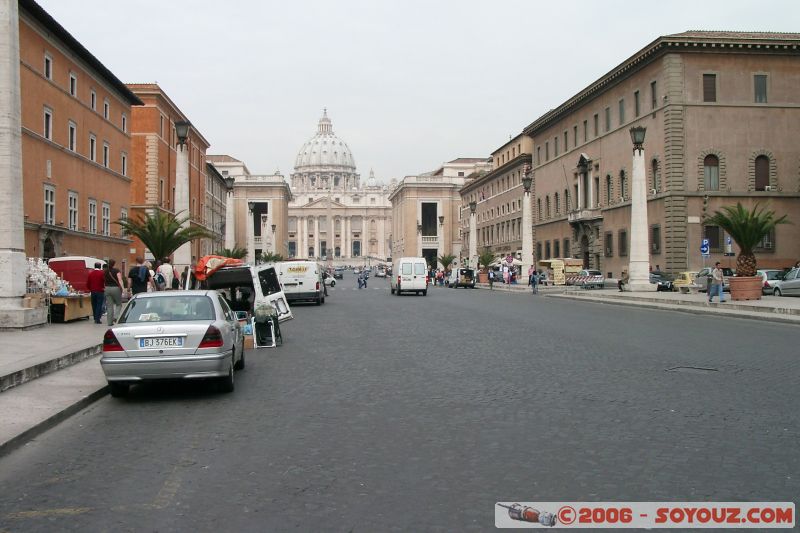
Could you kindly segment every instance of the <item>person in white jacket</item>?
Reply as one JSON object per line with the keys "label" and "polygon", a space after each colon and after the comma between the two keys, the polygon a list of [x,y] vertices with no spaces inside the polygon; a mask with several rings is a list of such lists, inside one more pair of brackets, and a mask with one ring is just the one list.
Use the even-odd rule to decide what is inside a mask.
{"label": "person in white jacket", "polygon": [[165,282],[157,288],[160,290],[168,290],[172,288],[172,283],[174,275],[174,267],[170,264],[169,259],[165,257],[157,269],[157,273],[161,274]]}

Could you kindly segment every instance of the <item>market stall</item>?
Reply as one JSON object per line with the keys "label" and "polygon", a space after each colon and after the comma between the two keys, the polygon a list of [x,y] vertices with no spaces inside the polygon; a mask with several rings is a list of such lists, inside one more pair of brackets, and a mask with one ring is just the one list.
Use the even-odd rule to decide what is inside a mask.
{"label": "market stall", "polygon": [[51,322],[66,322],[91,317],[92,313],[91,298],[89,294],[75,294],[77,295],[59,296],[53,296],[50,300],[50,314]]}

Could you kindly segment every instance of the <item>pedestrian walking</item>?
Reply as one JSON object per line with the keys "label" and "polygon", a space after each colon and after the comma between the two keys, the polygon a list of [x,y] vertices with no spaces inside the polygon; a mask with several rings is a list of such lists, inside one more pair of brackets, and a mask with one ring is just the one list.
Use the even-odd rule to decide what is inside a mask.
{"label": "pedestrian walking", "polygon": [[136,257],[136,265],[129,270],[128,277],[130,280],[131,293],[134,295],[143,292],[147,292],[149,287],[152,285],[152,277],[148,268],[141,257]]}
{"label": "pedestrian walking", "polygon": [[94,269],[89,273],[87,281],[87,287],[91,294],[91,302],[94,320],[95,324],[101,324],[101,319],[103,312],[103,308],[105,300],[105,291],[104,274],[101,262],[94,262]]}
{"label": "pedestrian walking", "polygon": [[538,273],[534,270],[532,274],[530,275],[529,279],[529,283],[532,287],[532,293],[534,294],[538,294],[538,286],[539,278]]}
{"label": "pedestrian walking", "polygon": [[493,290],[494,277],[495,275],[494,270],[489,270],[488,274],[488,278],[490,287],[490,290]]}
{"label": "pedestrian walking", "polygon": [[156,270],[157,290],[164,290],[172,288],[172,282],[174,275],[174,271],[173,267],[170,263],[168,258],[166,257],[162,259],[161,263]]}
{"label": "pedestrian walking", "polygon": [[715,294],[718,294],[719,298],[719,303],[724,303],[724,274],[720,266],[721,262],[716,262],[710,277],[711,281],[708,294],[708,302],[711,303]]}
{"label": "pedestrian walking", "polygon": [[118,311],[122,304],[123,280],[120,271],[115,267],[116,261],[110,258],[104,271],[104,289],[106,305],[107,325],[109,326],[113,325],[115,319]]}

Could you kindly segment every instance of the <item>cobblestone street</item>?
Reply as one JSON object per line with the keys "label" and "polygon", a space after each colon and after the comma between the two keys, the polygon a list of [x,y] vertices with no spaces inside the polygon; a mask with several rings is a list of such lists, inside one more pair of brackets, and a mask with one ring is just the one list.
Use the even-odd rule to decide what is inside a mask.
{"label": "cobblestone street", "polygon": [[238,375],[236,393],[224,396],[201,384],[138,387],[127,400],[103,399],[0,461],[0,530],[18,531],[87,530],[393,530],[484,530],[493,527],[495,501],[618,500],[793,500],[798,493],[796,351],[789,326],[480,291],[433,289],[426,297],[394,296],[376,279],[368,290],[352,291],[345,282],[333,290],[324,307],[295,305],[296,320],[284,325],[286,344],[279,349],[248,353],[247,369]]}

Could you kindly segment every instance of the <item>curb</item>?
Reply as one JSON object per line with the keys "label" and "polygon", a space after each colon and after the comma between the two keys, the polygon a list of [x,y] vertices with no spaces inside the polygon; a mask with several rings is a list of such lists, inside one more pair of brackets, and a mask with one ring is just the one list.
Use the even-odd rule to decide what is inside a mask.
{"label": "curb", "polygon": [[793,315],[774,312],[760,312],[745,314],[746,311],[720,309],[697,306],[693,304],[681,304],[663,303],[648,301],[636,301],[617,299],[605,299],[586,296],[578,296],[570,294],[554,294],[546,296],[557,298],[577,300],[592,303],[665,310],[688,313],[697,315],[716,316],[753,320],[796,325],[800,325],[800,320]]}
{"label": "curb", "polygon": [[91,358],[101,353],[102,347],[101,343],[93,346],[64,355],[0,377],[0,392],[2,392],[25,383]]}
{"label": "curb", "polygon": [[106,385],[98,390],[85,396],[62,410],[5,442],[0,443],[0,457],[7,455],[41,434],[95,402],[109,393],[109,387]]}

